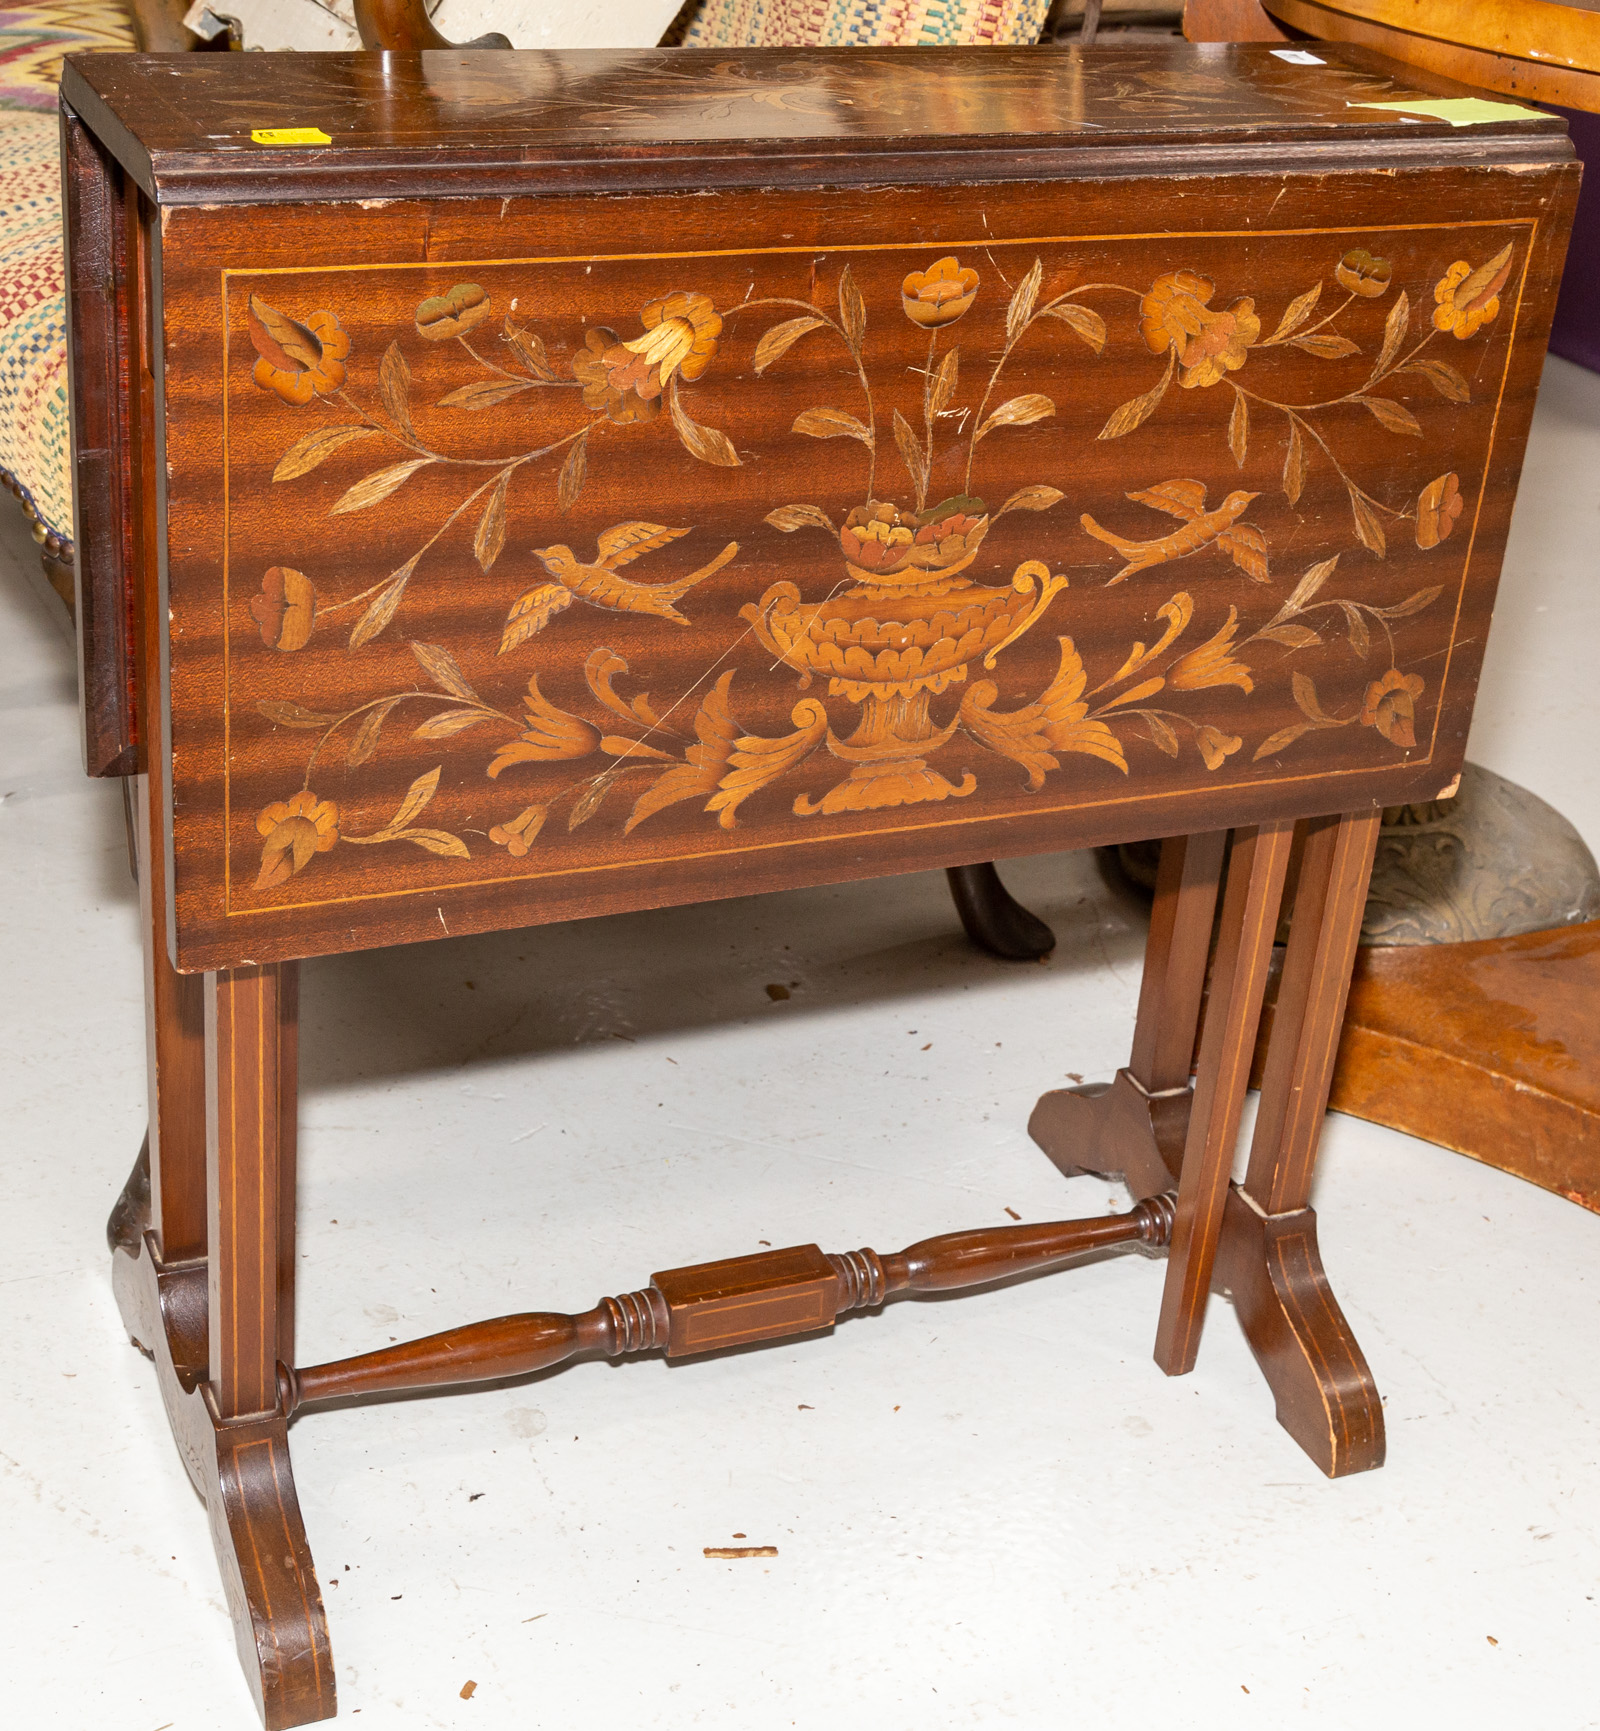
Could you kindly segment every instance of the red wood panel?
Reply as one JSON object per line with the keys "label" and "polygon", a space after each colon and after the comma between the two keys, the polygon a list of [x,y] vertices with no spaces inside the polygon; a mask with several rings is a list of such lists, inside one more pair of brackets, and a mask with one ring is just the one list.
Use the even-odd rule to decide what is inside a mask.
{"label": "red wood panel", "polygon": [[1549,312],[1570,170],[1236,178],[1180,210],[1169,184],[777,195],[168,213],[163,268],[178,963],[187,969],[404,939],[1435,794],[1458,768]]}

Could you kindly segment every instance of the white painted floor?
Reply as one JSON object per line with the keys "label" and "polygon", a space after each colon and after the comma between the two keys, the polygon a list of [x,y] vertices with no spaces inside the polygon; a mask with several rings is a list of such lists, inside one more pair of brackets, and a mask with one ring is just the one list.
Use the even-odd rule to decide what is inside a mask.
{"label": "white painted floor", "polygon": [[[1340,1484],[1323,1481],[1282,1431],[1227,1305],[1214,1305],[1196,1373],[1169,1382],[1150,1361],[1162,1265],[1133,1254],[959,1302],[900,1304],[819,1340],[691,1366],[587,1364],[512,1388],[307,1416],[293,1430],[299,1491],[328,1602],[343,1721],[368,1727],[626,1731],[1017,1727],[1586,1727],[1600,1725],[1600,1219],[1493,1170],[1352,1119],[1330,1120],[1317,1195],[1327,1265],[1387,1398],[1388,1466]],[[1024,1134],[1034,1097],[1069,1074],[1107,1078],[1127,1052],[1143,915],[1080,855],[1018,863],[1009,881],[1061,934],[1048,966],[1005,966],[966,946],[936,875],[414,947],[305,968],[301,1359],[307,1363],[508,1309],[581,1309],[662,1267],[793,1242],[889,1250],[941,1229],[1096,1212],[1125,1198],[1086,1178],[1065,1185]],[[117,787],[80,776],[70,646],[28,576],[34,552],[6,510],[0,570],[0,1142],[12,1224],[0,1315],[0,1717],[29,1731],[247,1731],[256,1721],[237,1669],[204,1519],[171,1447],[151,1370],[119,1328],[101,1226],[141,1138],[144,1086],[137,923]],[[1557,802],[1598,847],[1600,379],[1553,360],[1539,409],[1472,755]],[[703,1546],[774,1543],[774,1561],[707,1562]]]}

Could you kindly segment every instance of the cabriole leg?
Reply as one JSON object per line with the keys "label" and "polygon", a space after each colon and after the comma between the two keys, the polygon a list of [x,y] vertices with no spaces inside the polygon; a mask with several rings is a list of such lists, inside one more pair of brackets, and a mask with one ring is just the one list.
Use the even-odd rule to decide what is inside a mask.
{"label": "cabriole leg", "polygon": [[956,910],[970,941],[1001,959],[1039,961],[1050,954],[1056,943],[1054,930],[1011,896],[992,861],[968,866],[947,868],[947,880]]}

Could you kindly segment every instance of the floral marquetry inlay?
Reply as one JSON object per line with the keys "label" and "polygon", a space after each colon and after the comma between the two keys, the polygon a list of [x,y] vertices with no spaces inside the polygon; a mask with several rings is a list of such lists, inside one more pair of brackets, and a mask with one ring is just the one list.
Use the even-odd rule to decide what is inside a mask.
{"label": "floral marquetry inlay", "polygon": [[1451,630],[1527,240],[1502,228],[1112,239],[490,264],[446,270],[292,271],[230,278],[229,612],[234,809],[254,812],[255,857],[232,868],[235,900],[270,906],[383,850],[397,881],[423,884],[640,859],[833,823],[867,830],[901,808],[934,804],[995,815],[1102,800],[1133,773],[1175,788],[1397,763],[1428,747]]}

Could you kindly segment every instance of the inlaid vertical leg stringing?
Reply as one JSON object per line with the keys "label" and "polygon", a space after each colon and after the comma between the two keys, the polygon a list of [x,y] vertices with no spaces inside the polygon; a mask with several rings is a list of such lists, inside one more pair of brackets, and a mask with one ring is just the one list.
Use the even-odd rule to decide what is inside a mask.
{"label": "inlaid vertical leg stringing", "polygon": [[[1310,1185],[1380,819],[1376,809],[1301,823],[1302,858],[1247,1176],[1243,1185],[1226,1184],[1237,1132],[1237,1108],[1227,1130],[1219,1057],[1229,1054],[1230,1089],[1242,1090],[1256,1042],[1261,997],[1254,971],[1264,967],[1282,884],[1281,833],[1263,855],[1259,836],[1246,864],[1236,844],[1229,880],[1239,899],[1235,916],[1224,909],[1196,1086],[1187,1087],[1188,1055],[1194,1051],[1224,836],[1177,837],[1164,842],[1132,1058],[1112,1083],[1054,1091],[1040,1098],[1028,1125],[1034,1138],[1062,1172],[1122,1177],[1138,1197],[1154,1195],[1178,1183],[1180,1199],[1156,1353],[1164,1369],[1181,1370],[1192,1364],[1208,1284],[1229,1292],[1249,1344],[1274,1394],[1279,1420],[1323,1472],[1336,1477],[1382,1465],[1385,1445],[1381,1403],[1371,1373],[1321,1267]],[[1180,1273],[1179,1233],[1193,1245],[1203,1209],[1214,1239],[1214,1264],[1201,1282],[1191,1247],[1184,1250],[1190,1273]],[[1194,1127],[1203,1100],[1216,1136],[1209,1139]],[[1224,996],[1235,1010],[1228,1040],[1219,1032],[1229,1020]],[[1185,1188],[1194,1223],[1185,1228]]]}

